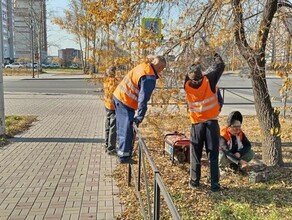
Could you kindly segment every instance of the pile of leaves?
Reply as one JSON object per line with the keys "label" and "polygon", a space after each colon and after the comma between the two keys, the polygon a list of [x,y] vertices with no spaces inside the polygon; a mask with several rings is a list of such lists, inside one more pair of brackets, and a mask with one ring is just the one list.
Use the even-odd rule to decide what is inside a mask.
{"label": "pile of leaves", "polygon": [[[145,121],[139,129],[159,170],[163,180],[182,219],[288,219],[292,219],[292,178],[291,180],[292,169],[288,167],[269,167],[269,181],[265,183],[251,183],[248,179],[248,175],[241,175],[230,172],[221,177],[220,183],[225,189],[217,193],[210,192],[209,175],[209,169],[207,163],[203,165],[201,185],[197,190],[189,187],[189,163],[172,165],[168,154],[163,155],[164,143],[163,139],[165,134],[177,131],[184,132],[189,138],[189,133],[190,127],[189,120],[185,114],[165,115],[156,114],[152,112],[151,116]],[[124,212],[119,215],[116,219],[142,219],[141,210],[136,194],[133,179],[132,186],[128,188],[127,181],[128,165],[119,165],[114,175],[121,190],[120,196],[125,208]],[[255,116],[244,116],[243,129],[251,142],[255,143],[254,149],[258,158],[261,156],[261,148],[259,144],[261,140],[261,132],[257,120]],[[287,145],[283,148],[284,161],[288,162],[292,161],[291,149],[292,135],[292,122],[289,118],[288,120],[281,120],[282,130],[282,142]],[[146,162],[151,199],[153,203],[153,172]],[[161,205],[161,219],[172,219],[169,211],[164,202],[162,200]],[[145,205],[146,204],[145,187],[145,181],[142,176],[141,190]],[[226,124],[226,117],[220,117],[219,122],[221,127]],[[133,166],[137,169],[137,164]]]}

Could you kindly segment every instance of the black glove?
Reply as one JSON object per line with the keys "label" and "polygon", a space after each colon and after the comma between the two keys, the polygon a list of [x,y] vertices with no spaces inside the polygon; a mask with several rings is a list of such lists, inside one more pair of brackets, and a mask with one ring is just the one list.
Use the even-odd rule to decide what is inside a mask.
{"label": "black glove", "polygon": [[143,121],[140,120],[136,117],[135,116],[133,123],[135,123],[138,128],[139,124]]}
{"label": "black glove", "polygon": [[223,61],[222,60],[221,56],[217,53],[214,54],[214,59],[215,63],[219,63]]}

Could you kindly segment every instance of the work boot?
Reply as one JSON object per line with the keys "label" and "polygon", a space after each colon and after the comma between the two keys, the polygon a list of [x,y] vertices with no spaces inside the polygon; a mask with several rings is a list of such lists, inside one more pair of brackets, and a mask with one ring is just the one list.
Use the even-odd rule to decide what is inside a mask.
{"label": "work boot", "polygon": [[211,185],[211,191],[213,192],[217,192],[221,190],[220,185],[219,183],[215,183],[217,184],[214,183],[212,184]]}
{"label": "work boot", "polygon": [[116,149],[109,150],[108,148],[107,153],[109,155],[117,155],[117,153]]}
{"label": "work boot", "polygon": [[239,168],[239,166],[238,165],[234,163],[230,163],[230,169],[235,172],[238,172]]}
{"label": "work boot", "polygon": [[230,168],[234,173],[238,173],[242,175],[246,175],[248,173],[246,171],[240,168],[240,166],[234,163],[232,163],[230,164]]}
{"label": "work boot", "polygon": [[189,182],[190,187],[193,188],[198,188],[200,184],[199,185],[199,181],[195,181],[191,180]]}
{"label": "work boot", "polygon": [[104,143],[103,147],[105,151],[106,153],[107,151],[108,146],[105,144]]}
{"label": "work boot", "polygon": [[131,157],[123,157],[119,158],[119,163],[122,164],[137,164],[137,161],[132,159]]}

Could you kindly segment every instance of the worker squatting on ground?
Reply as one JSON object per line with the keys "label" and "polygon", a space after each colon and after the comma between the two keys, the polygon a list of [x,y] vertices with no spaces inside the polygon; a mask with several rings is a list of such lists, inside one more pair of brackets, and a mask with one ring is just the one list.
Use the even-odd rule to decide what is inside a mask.
{"label": "worker squatting on ground", "polygon": [[216,53],[214,56],[214,64],[210,71],[203,76],[200,64],[196,63],[189,67],[189,74],[186,75],[184,87],[185,87],[186,96],[188,105],[188,109],[191,122],[191,136],[190,175],[190,187],[199,187],[201,175],[201,162],[203,146],[205,145],[209,160],[210,166],[211,186],[211,190],[215,192],[220,190],[219,177],[219,168],[218,163],[220,130],[217,118],[220,111],[220,106],[216,86],[224,70],[225,65],[221,57]]}
{"label": "worker squatting on ground", "polygon": [[220,143],[219,164],[220,168],[224,168],[227,167],[239,172],[245,172],[240,168],[245,168],[248,166],[248,162],[254,158],[255,154],[252,150],[250,142],[244,133],[241,129],[243,118],[242,114],[238,111],[234,111],[229,114],[227,121],[227,126],[221,129],[220,135],[221,135],[220,139]]}
{"label": "worker squatting on ground", "polygon": [[105,129],[105,150],[110,154],[114,154],[116,151],[116,135],[117,137],[116,128],[116,120],[115,107],[113,101],[113,93],[118,83],[118,79],[116,77],[116,67],[112,66],[106,70],[106,74],[104,80],[103,78],[104,96],[104,103],[106,112]]}
{"label": "worker squatting on ground", "polygon": [[[139,124],[143,121],[145,114],[147,110],[147,104],[156,85],[156,81],[159,77],[159,73],[166,67],[166,62],[165,58],[161,56],[156,56],[151,63],[144,63],[140,64],[127,73],[127,74],[119,84],[114,92],[114,98],[113,96],[116,111],[117,129],[118,144],[117,149],[117,154],[119,158],[120,163],[129,163],[133,162],[131,158],[132,153],[133,131],[133,123]],[[137,109],[137,115],[134,114]]]}

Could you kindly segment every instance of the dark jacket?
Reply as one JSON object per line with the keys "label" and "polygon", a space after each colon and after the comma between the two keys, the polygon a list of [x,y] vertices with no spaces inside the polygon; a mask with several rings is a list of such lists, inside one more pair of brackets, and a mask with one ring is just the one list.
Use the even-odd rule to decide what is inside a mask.
{"label": "dark jacket", "polygon": [[239,150],[238,149],[238,144],[236,138],[236,136],[232,135],[231,136],[232,141],[232,146],[230,147],[228,146],[227,141],[224,137],[221,136],[220,138],[220,142],[219,143],[220,149],[226,156],[229,160],[237,164],[239,163],[240,159],[233,155],[237,152],[239,152],[241,156],[241,157],[247,153],[251,148],[251,144],[250,142],[244,133],[242,131],[242,139],[241,141],[243,146],[244,147]]}
{"label": "dark jacket", "polygon": [[[211,89],[215,94],[216,90],[216,86],[220,78],[221,77],[225,67],[225,65],[221,57],[219,56],[215,56],[214,59],[214,63],[212,67],[205,73],[205,75],[208,79],[210,84]],[[200,83],[199,85],[195,83],[191,82],[190,85],[192,87],[198,89],[196,88],[200,87]],[[191,80],[188,75],[187,76],[186,74],[184,86],[188,80]]]}
{"label": "dark jacket", "polygon": [[[240,159],[233,155],[237,152],[239,152],[241,156],[245,155],[251,148],[251,144],[250,142],[244,133],[243,131],[242,133],[241,142],[243,146],[239,151],[238,148],[238,144],[236,138],[236,136],[230,134],[232,146],[228,146],[227,140],[221,134],[219,146],[220,146],[220,150],[226,155],[229,160],[237,164],[239,163]],[[242,114],[238,111],[234,111],[230,113],[227,119],[227,125],[228,127],[231,126],[233,120],[237,120],[241,122],[242,123],[243,122],[243,118]],[[224,128],[220,130],[224,130]]]}

